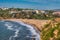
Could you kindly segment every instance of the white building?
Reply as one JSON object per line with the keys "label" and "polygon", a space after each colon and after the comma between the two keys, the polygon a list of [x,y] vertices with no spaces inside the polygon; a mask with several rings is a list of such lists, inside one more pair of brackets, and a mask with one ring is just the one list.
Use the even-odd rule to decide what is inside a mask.
{"label": "white building", "polygon": [[45,11],[41,10],[41,13],[45,13]]}
{"label": "white building", "polygon": [[37,10],[35,10],[36,14],[39,14],[39,11]]}
{"label": "white building", "polygon": [[1,8],[2,10],[6,10],[10,8]]}

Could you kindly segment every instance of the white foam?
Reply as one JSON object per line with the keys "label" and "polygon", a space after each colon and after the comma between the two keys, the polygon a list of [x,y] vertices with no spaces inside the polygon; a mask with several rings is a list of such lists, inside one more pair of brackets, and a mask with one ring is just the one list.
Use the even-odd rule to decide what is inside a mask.
{"label": "white foam", "polygon": [[6,29],[13,30],[12,26],[7,23],[5,23],[5,26],[8,28]]}
{"label": "white foam", "polygon": [[15,31],[15,35],[10,37],[9,40],[13,39],[11,38],[14,37],[18,37],[19,31],[19,29],[15,29],[11,27],[13,27],[12,24],[11,24],[8,22],[6,22],[5,25],[7,28],[8,29],[14,31]]}
{"label": "white foam", "polygon": [[12,37],[18,37],[19,31],[20,30],[16,30],[15,35]]}
{"label": "white foam", "polygon": [[4,22],[6,20],[1,20],[1,22]]}
{"label": "white foam", "polygon": [[[24,23],[20,21],[14,21],[24,26],[29,27],[27,28],[31,31],[32,35],[36,35],[36,38],[35,36],[36,40],[40,40],[40,34],[36,32],[36,30],[30,25]],[[13,24],[11,24],[7,22],[6,21],[5,25],[7,28],[8,29],[14,31],[15,31],[15,35],[10,37],[9,40],[13,39],[12,38],[12,37],[16,38],[14,37],[18,37],[19,31],[19,29],[15,29],[11,27],[13,27]],[[29,37],[28,35],[27,37]]]}
{"label": "white foam", "polygon": [[18,21],[14,21],[17,22],[22,25],[28,27],[32,34],[32,35],[36,35],[35,39],[36,37],[36,40],[40,40],[40,34],[36,32],[36,31],[31,25],[23,23],[24,22]]}
{"label": "white foam", "polygon": [[9,40],[13,40],[12,39],[13,36],[10,36],[9,39]]}

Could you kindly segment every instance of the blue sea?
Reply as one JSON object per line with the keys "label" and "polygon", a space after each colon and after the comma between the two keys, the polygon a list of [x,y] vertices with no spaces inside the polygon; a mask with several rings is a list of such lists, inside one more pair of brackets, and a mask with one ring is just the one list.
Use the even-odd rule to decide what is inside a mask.
{"label": "blue sea", "polygon": [[18,22],[5,20],[0,20],[0,40],[33,40],[31,39],[36,40],[40,40],[40,36],[39,32],[36,31],[35,28],[34,28],[31,26],[22,22]]}

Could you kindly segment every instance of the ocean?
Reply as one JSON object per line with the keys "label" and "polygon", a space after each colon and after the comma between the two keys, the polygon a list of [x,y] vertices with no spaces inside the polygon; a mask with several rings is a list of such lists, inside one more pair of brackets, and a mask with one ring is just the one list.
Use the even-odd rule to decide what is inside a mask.
{"label": "ocean", "polygon": [[34,28],[30,25],[26,24],[22,22],[19,22],[15,21],[17,22],[13,21],[3,20],[0,20],[0,40],[40,40],[40,34],[38,30],[38,32],[34,29],[36,28]]}

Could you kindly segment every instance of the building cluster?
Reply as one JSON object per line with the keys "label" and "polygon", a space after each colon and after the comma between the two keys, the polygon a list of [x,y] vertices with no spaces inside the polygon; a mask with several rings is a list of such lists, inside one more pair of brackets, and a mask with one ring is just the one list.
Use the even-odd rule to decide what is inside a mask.
{"label": "building cluster", "polygon": [[16,15],[20,16],[21,15],[26,15],[28,17],[32,15],[32,14],[36,14],[45,13],[45,11],[43,10],[33,10],[29,9],[27,10],[25,9],[19,10],[16,8],[10,8],[12,9],[6,8],[0,8],[0,10],[9,10],[9,14],[12,14],[12,17],[15,17]]}
{"label": "building cluster", "polygon": [[57,11],[53,12],[53,15],[59,17],[60,17],[60,11]]}
{"label": "building cluster", "polygon": [[0,10],[8,10],[10,8],[0,8]]}
{"label": "building cluster", "polygon": [[[9,14],[12,14],[12,17],[16,17],[16,15],[20,16],[20,15],[24,16],[24,15],[28,17],[29,17],[33,14],[38,14],[38,15],[42,13],[43,14],[47,15],[48,16],[47,14],[49,14],[49,11],[41,10],[31,10],[27,9],[29,10],[21,9],[23,10],[18,10],[15,8],[10,8],[12,9],[6,8],[0,8],[0,10],[9,10]],[[52,15],[57,16],[59,16],[60,18],[60,11],[53,11]]]}
{"label": "building cluster", "polygon": [[[40,10],[27,10],[23,9],[22,11],[29,12],[36,12],[37,14],[40,13],[44,13],[46,11]],[[16,13],[20,11],[17,11],[17,10],[13,8],[9,11],[13,12],[17,12]],[[0,8],[0,10],[8,10],[10,8]]]}

